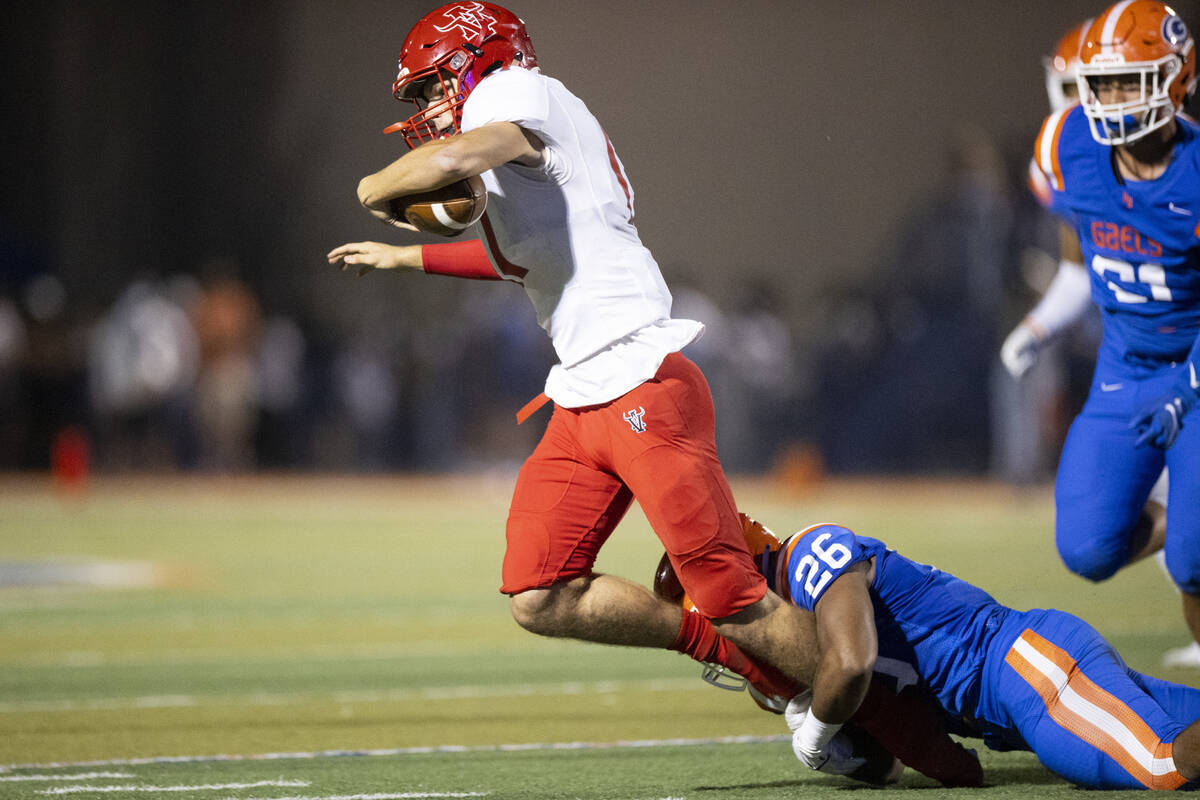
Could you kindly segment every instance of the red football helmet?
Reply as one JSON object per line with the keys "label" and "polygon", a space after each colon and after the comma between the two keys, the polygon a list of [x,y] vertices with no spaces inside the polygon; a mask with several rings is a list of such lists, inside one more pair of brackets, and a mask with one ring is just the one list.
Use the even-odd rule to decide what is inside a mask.
{"label": "red football helmet", "polygon": [[[1168,124],[1196,89],[1196,58],[1193,39],[1185,23],[1170,7],[1156,0],[1123,0],[1103,12],[1090,27],[1081,48],[1078,82],[1081,102],[1090,121],[1093,138],[1103,144],[1128,144]],[[1141,86],[1138,99],[1130,102],[1101,103],[1096,90],[1101,82],[1112,77],[1131,79]]]}
{"label": "red football helmet", "polygon": [[[515,65],[525,68],[537,67],[537,59],[523,21],[507,9],[489,2],[470,1],[447,4],[424,16],[410,31],[401,49],[398,75],[393,85],[393,94],[398,99],[415,103],[420,110],[407,120],[388,127],[386,133],[400,131],[411,148],[425,141],[456,133],[461,125],[461,107],[478,82],[494,71]],[[453,126],[438,130],[436,119],[452,111]],[[433,81],[440,83],[440,93],[430,90]]]}
{"label": "red football helmet", "polygon": [[1080,50],[1086,34],[1092,23],[1091,18],[1072,28],[1057,42],[1052,55],[1043,58],[1047,93],[1052,111],[1057,111],[1078,100],[1077,80]]}

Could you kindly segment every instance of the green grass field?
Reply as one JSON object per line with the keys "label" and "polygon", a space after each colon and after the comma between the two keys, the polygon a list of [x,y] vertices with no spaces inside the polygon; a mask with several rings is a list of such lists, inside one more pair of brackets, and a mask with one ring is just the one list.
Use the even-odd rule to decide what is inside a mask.
{"label": "green grass field", "polygon": [[[714,690],[699,681],[697,665],[681,656],[540,639],[517,629],[497,588],[506,508],[513,475],[496,478],[244,479],[96,481],[82,497],[65,497],[40,478],[0,480],[0,797],[389,798],[432,797],[661,799],[831,797],[859,787],[849,781],[806,772],[792,759],[781,719],[758,710],[746,695]],[[735,480],[740,505],[783,535],[812,522],[837,521],[969,579],[1017,608],[1055,606],[1082,615],[1112,640],[1135,668],[1192,684],[1200,672],[1159,668],[1162,651],[1187,642],[1174,593],[1154,563],[1139,564],[1098,587],[1068,575],[1053,552],[1051,493],[964,482],[834,482],[801,491]],[[1075,792],[1025,754],[983,754],[991,794],[1028,798]],[[661,550],[636,507],[602,553],[600,568],[648,583]],[[895,790],[950,794],[910,771]]]}

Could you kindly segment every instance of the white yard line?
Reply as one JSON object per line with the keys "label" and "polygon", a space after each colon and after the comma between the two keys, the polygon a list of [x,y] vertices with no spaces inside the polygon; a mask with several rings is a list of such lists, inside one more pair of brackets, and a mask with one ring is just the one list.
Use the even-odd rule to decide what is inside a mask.
{"label": "white yard line", "polygon": [[689,690],[706,691],[701,683],[691,678],[626,681],[572,682],[553,684],[516,684],[492,686],[461,686],[375,691],[346,690],[325,692],[254,693],[237,695],[157,695],[123,698],[40,700],[35,699],[0,702],[0,713],[32,713],[131,709],[144,708],[178,708],[211,705],[264,706],[284,706],[318,702],[347,703],[365,703],[473,699],[557,695],[577,696],[632,691],[655,692]]}
{"label": "white yard line", "polygon": [[[377,793],[346,795],[336,795],[296,796],[277,798],[271,798],[268,800],[404,800],[428,798],[460,798],[485,797],[490,794],[486,792],[399,792],[395,793]],[[251,800],[253,799],[233,796],[224,800]]]}
{"label": "white yard line", "polygon": [[[5,775],[0,775],[0,782],[23,782],[54,781],[87,780],[103,778],[109,779],[114,778],[135,778],[135,774],[119,772],[94,772],[90,773],[62,774],[57,775],[49,774]],[[0,770],[1,773],[7,770]]]}
{"label": "white yard line", "polygon": [[737,736],[709,738],[684,738],[603,742],[513,743],[507,744],[458,746],[450,745],[360,750],[334,750],[307,752],[287,752],[256,754],[225,754],[149,757],[99,760],[80,762],[60,762],[2,765],[0,771],[27,769],[60,769],[117,766],[138,766],[156,764],[227,762],[238,761],[305,760],[345,757],[423,755],[427,754],[581,750],[634,749],[659,747],[773,743],[790,741],[789,735]]}
{"label": "white yard line", "polygon": [[263,787],[282,787],[293,788],[311,786],[310,782],[293,780],[292,781],[277,780],[240,783],[162,786],[130,785],[91,786],[87,785],[58,787],[36,792],[41,795],[57,795],[83,793],[143,792],[184,792],[258,788]]}
{"label": "white yard line", "polygon": [[55,558],[24,561],[0,561],[0,587],[7,589],[77,588],[82,587],[105,589],[145,588],[165,585],[168,573],[161,565],[147,561],[134,561],[98,560],[82,558]]}

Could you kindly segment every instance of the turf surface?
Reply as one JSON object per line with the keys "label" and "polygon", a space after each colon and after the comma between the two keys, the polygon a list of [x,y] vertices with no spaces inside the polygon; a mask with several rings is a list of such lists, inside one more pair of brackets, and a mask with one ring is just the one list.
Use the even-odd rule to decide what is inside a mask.
{"label": "turf surface", "polygon": [[[730,798],[833,797],[855,785],[800,770],[782,740],[780,719],[758,711],[745,695],[715,690],[698,681],[696,666],[682,656],[539,639],[517,629],[496,589],[511,475],[496,478],[179,480],[100,481],[80,497],[64,496],[37,479],[0,481],[0,773],[0,798],[50,796],[268,798],[479,794],[494,798]],[[1113,641],[1136,669],[1194,684],[1200,672],[1159,668],[1162,651],[1186,641],[1176,596],[1154,563],[1139,564],[1098,587],[1066,574],[1052,550],[1050,493],[960,482],[844,482],[793,491],[762,483],[734,482],[740,504],[782,534],[817,521],[838,521],[978,583],[1014,607],[1059,607],[1084,616]],[[647,582],[661,551],[636,507],[601,555],[600,568]],[[990,793],[1026,797],[1074,791],[1022,754],[984,754]],[[947,794],[911,773],[898,788]],[[735,736],[766,737],[751,743],[700,743]],[[629,742],[681,740],[683,745],[629,746]],[[534,747],[588,742],[592,747]],[[304,757],[261,759],[290,752]]]}

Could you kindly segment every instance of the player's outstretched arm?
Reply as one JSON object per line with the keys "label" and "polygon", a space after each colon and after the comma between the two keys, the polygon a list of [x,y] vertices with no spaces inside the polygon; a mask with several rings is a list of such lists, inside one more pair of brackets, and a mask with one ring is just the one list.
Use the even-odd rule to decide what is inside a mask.
{"label": "player's outstretched arm", "polygon": [[423,269],[421,245],[397,246],[371,241],[347,243],[336,247],[327,254],[327,261],[333,265],[339,265],[342,270],[357,266],[360,277],[373,269]]}
{"label": "player's outstretched arm", "polygon": [[1061,235],[1061,258],[1058,271],[1045,293],[1034,308],[1009,334],[1002,345],[1000,354],[1003,365],[1014,378],[1020,378],[1035,364],[1044,346],[1081,319],[1091,303],[1089,278],[1077,236],[1073,230],[1064,224]]}
{"label": "player's outstretched arm", "polygon": [[500,280],[501,276],[492,265],[481,240],[475,239],[465,241],[405,246],[396,246],[373,242],[361,242],[344,244],[326,254],[328,261],[344,270],[351,266],[357,266],[359,277],[374,269],[421,269],[424,273],[480,280]]}

